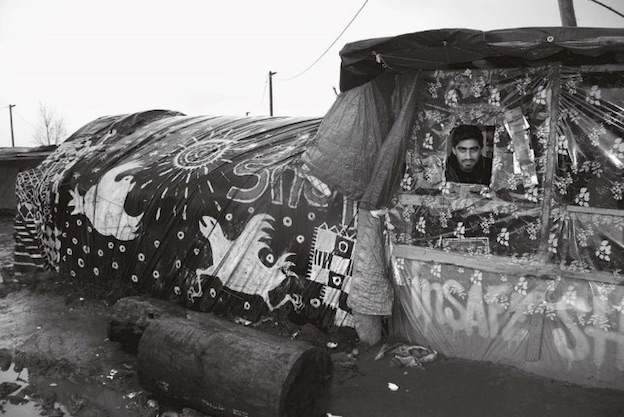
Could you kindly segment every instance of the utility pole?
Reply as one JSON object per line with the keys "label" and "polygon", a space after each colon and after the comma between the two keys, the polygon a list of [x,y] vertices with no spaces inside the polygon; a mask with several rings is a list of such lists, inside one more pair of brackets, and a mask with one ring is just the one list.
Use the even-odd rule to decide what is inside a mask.
{"label": "utility pole", "polygon": [[573,3],[573,0],[558,0],[561,19],[562,21],[562,26],[577,26]]}
{"label": "utility pole", "polygon": [[12,112],[12,108],[16,106],[17,105],[11,104],[9,104],[10,121],[11,135],[12,147],[15,147],[14,137],[13,126]]}
{"label": "utility pole", "polygon": [[270,116],[273,116],[273,95],[272,76],[278,73],[276,72],[269,71],[269,102],[270,112]]}

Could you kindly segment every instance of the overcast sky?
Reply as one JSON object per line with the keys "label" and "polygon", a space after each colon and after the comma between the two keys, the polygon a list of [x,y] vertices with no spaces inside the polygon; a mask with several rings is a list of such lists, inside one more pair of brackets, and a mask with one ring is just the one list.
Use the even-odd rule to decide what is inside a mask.
{"label": "overcast sky", "polygon": [[[305,71],[334,41],[364,4],[364,0],[318,0],[307,2],[288,0],[196,0],[116,0],[96,1],[74,0],[0,0],[0,146],[11,146],[8,104],[13,104],[15,146],[33,146],[33,128],[38,122],[38,104],[44,103],[63,118],[70,133],[97,117],[160,108],[180,111],[190,115],[259,115],[269,114],[268,72],[273,70],[274,115],[323,116],[334,101],[339,78],[339,51],[347,42],[438,28],[468,28],[485,30],[533,26],[561,26],[557,0],[369,0],[353,23],[316,65]],[[578,26],[599,27],[624,27],[624,18],[588,0],[574,0]],[[624,0],[600,0],[606,4],[624,13]]]}

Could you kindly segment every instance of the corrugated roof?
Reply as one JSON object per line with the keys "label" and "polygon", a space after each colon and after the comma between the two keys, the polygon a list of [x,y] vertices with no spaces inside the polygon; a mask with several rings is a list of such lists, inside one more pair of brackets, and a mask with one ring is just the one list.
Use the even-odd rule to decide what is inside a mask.
{"label": "corrugated roof", "polygon": [[57,148],[56,144],[51,146],[27,147],[0,147],[0,161],[7,161],[31,159],[43,159],[47,157],[47,156]]}

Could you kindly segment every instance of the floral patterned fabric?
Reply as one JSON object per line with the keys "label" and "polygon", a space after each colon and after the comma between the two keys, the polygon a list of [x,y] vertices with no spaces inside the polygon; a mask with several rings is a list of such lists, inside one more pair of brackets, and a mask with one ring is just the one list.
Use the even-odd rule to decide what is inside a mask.
{"label": "floral patterned fabric", "polygon": [[[618,273],[622,271],[624,263],[624,146],[624,71],[575,71],[571,69],[563,69],[561,77],[560,113],[557,129],[557,153],[553,195],[557,205],[552,215],[553,235],[561,237],[556,247],[552,247],[556,260],[571,268],[587,271],[600,270]],[[593,215],[591,208],[610,209],[614,211]],[[572,205],[574,212],[565,209]]]}
{"label": "floral patterned fabric", "polygon": [[[388,243],[398,248],[391,261],[398,305],[394,318],[398,334],[413,342],[428,345],[448,355],[510,364],[547,376],[590,385],[624,388],[624,275],[624,77],[624,71],[601,68],[586,69],[546,66],[534,68],[422,72],[420,79],[418,108],[406,158],[402,190],[387,214]],[[449,132],[458,124],[480,125],[485,137],[484,155],[493,159],[490,185],[453,183],[444,178]],[[513,273],[502,273],[504,263]]]}
{"label": "floral patterned fabric", "polygon": [[[484,253],[535,260],[540,252],[547,252],[548,261],[575,270],[618,272],[624,263],[624,219],[622,215],[624,183],[624,120],[621,107],[624,96],[624,72],[583,72],[551,66],[539,68],[424,72],[421,78],[417,119],[406,158],[406,170],[402,183],[402,197],[394,207],[393,223],[397,227],[396,243],[401,243],[473,254]],[[485,150],[493,159],[493,174],[489,185],[464,185],[446,181],[444,177],[446,158],[450,151],[447,138],[452,128],[459,124],[474,124],[482,126],[488,141]],[[551,117],[557,114],[556,135],[551,134]],[[584,208],[594,208],[616,210],[595,212]],[[544,213],[548,214],[549,224],[543,225]],[[547,172],[548,163],[555,165],[551,173]]]}

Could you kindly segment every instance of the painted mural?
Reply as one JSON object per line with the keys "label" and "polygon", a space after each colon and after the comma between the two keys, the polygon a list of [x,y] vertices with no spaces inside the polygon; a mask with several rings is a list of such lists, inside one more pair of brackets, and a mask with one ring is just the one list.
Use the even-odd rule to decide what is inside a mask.
{"label": "painted mural", "polygon": [[37,242],[41,252],[33,257],[33,264],[81,279],[128,282],[137,292],[149,293],[162,298],[176,298],[187,307],[198,310],[237,315],[253,321],[280,308],[327,328],[353,325],[350,310],[346,305],[352,252],[355,237],[357,204],[334,191],[311,174],[299,157],[318,128],[320,119],[291,118],[188,117],[172,111],[152,111],[96,120],[74,134],[36,170],[23,175],[17,186],[19,199],[18,221],[32,232],[27,237]]}
{"label": "painted mural", "polygon": [[532,372],[553,378],[597,386],[624,389],[624,286],[581,280],[528,276],[511,276],[452,265],[395,258],[393,264],[396,279],[400,313],[396,318],[401,335],[414,343],[426,341],[431,347],[450,356],[507,363]]}

